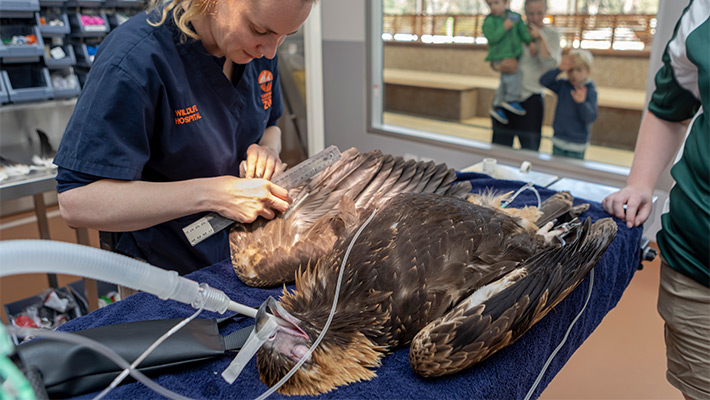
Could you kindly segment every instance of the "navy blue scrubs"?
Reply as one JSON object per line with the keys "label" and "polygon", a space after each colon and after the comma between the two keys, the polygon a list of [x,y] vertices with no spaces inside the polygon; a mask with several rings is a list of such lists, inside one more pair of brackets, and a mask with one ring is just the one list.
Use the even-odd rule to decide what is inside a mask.
{"label": "navy blue scrubs", "polygon": [[[246,158],[246,150],[252,144],[258,142],[267,127],[275,124],[282,112],[282,107],[276,59],[257,58],[239,69],[241,77],[233,83],[221,72],[225,59],[211,56],[201,43],[188,38],[184,39],[170,17],[159,27],[148,25],[146,13],[140,13],[109,34],[101,44],[54,161],[59,166],[57,191],[61,192],[88,184],[102,178],[164,182],[228,175],[239,176],[239,163]],[[179,218],[150,228],[121,234],[116,250],[143,259],[154,265],[184,274],[229,258],[227,229],[192,247],[182,233],[182,228],[206,214],[202,213]]]}

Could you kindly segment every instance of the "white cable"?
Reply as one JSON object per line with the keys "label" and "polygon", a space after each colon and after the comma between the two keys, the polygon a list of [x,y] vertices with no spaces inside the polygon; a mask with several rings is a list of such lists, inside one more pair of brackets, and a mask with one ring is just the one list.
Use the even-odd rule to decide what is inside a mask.
{"label": "white cable", "polygon": [[[198,310],[189,317],[181,321],[159,338],[140,355],[129,367],[124,369],[111,383],[111,384],[95,397],[92,400],[99,400],[106,396],[109,392],[119,385],[128,375],[130,371],[135,369],[140,363],[162,343],[175,333],[181,329],[194,319],[203,311],[205,290],[200,290],[202,301],[200,302]],[[201,283],[200,288],[203,289],[206,285]]]}
{"label": "white cable", "polygon": [[501,208],[505,208],[514,201],[517,196],[523,191],[527,189],[533,191],[537,199],[537,207],[540,208],[541,206],[541,198],[538,191],[534,187],[532,182],[528,182],[517,190],[510,199],[504,202],[505,203],[501,205]]}
{"label": "white cable", "polygon": [[582,308],[570,325],[564,336],[562,340],[555,350],[551,354],[544,365],[538,376],[526,395],[524,400],[529,400],[535,390],[539,384],[543,376],[552,360],[565,343],[573,327],[584,311],[591,297],[594,279],[594,268],[592,268],[589,274],[590,278],[590,282],[587,297],[584,304]]}
{"label": "white cable", "polygon": [[257,400],[261,400],[265,399],[283,385],[303,364],[310,357],[314,350],[320,343],[328,329],[334,316],[335,311],[338,301],[341,284],[346,262],[349,256],[351,250],[356,240],[360,234],[376,214],[377,210],[376,208],[367,220],[363,223],[355,234],[348,247],[344,256],[336,285],[335,294],[329,317],[325,324],[321,333],[308,351],[294,367],[279,381],[272,387],[257,398]]}
{"label": "white cable", "polygon": [[102,344],[94,340],[73,333],[31,328],[23,328],[7,325],[8,331],[24,337],[31,335],[37,337],[46,337],[50,339],[58,340],[82,345],[105,356],[122,368],[129,368],[131,376],[157,393],[170,399],[179,400],[191,400],[191,399],[174,392],[156,383],[139,371],[134,369],[130,369],[130,364],[113,350]]}

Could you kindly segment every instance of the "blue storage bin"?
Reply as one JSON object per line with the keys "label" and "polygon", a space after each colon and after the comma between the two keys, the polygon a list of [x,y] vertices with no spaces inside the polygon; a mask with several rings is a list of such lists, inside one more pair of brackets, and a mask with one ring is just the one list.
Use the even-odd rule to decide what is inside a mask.
{"label": "blue storage bin", "polygon": [[101,37],[106,35],[110,30],[110,26],[106,15],[103,11],[95,15],[104,20],[104,25],[90,25],[86,26],[82,24],[80,14],[69,14],[69,19],[71,26],[71,35],[77,37]]}
{"label": "blue storage bin", "polygon": [[105,0],[105,7],[110,7],[131,8],[141,8],[145,6],[145,2],[141,0]]}
{"label": "blue storage bin", "polygon": [[32,17],[33,12],[39,11],[39,0],[0,0],[0,11],[4,18],[17,18],[15,17],[27,18]]}
{"label": "blue storage bin", "polygon": [[121,14],[125,15],[126,18],[130,18],[130,16],[126,14],[119,11],[118,11],[114,14],[107,14],[107,18],[111,29],[115,29],[119,26],[125,21],[121,22],[123,18],[119,15]]}
{"label": "blue storage bin", "polygon": [[0,78],[0,103],[4,104],[9,102],[9,99],[7,91],[5,87],[4,79],[1,75]]}
{"label": "blue storage bin", "polygon": [[71,67],[59,70],[55,70],[50,73],[50,79],[52,83],[53,95],[54,99],[63,99],[76,97],[80,94],[81,88],[78,78]]}
{"label": "blue storage bin", "polygon": [[65,6],[67,2],[67,0],[39,0],[39,2],[40,6],[51,7],[55,6],[58,7]]}
{"label": "blue storage bin", "polygon": [[75,73],[77,76],[79,80],[80,85],[82,88],[85,87],[87,77],[90,70],[90,68],[78,66],[74,68]]}
{"label": "blue storage bin", "polygon": [[41,25],[41,16],[46,18],[50,16],[48,16],[40,11],[39,13],[35,13],[36,22],[40,32],[44,37],[63,36],[70,33],[71,29],[69,22],[68,17],[66,13],[62,13],[56,16],[57,19],[63,22],[63,26],[50,26],[47,20],[45,25]]}
{"label": "blue storage bin", "polygon": [[[70,300],[69,307],[63,314],[66,316],[67,320],[78,318],[88,313],[88,305],[86,304],[85,295],[83,291],[83,280],[80,285],[74,282],[64,287],[53,289],[58,296]],[[48,292],[43,292],[37,295],[3,305],[7,317],[10,323],[24,313],[27,313],[29,307],[33,307],[38,310],[42,308],[44,299],[43,296]],[[116,286],[107,284],[103,282],[98,282],[99,296],[104,296],[112,290],[115,291]],[[23,340],[13,335],[12,336],[14,342],[18,344]],[[58,313],[51,313],[48,315],[55,315]],[[58,327],[53,325],[52,330]]]}
{"label": "blue storage bin", "polygon": [[104,0],[68,0],[67,3],[67,7],[90,7],[95,8],[104,6]]}
{"label": "blue storage bin", "polygon": [[18,24],[12,25],[7,23],[0,27],[0,36],[3,39],[10,39],[14,36],[20,36],[35,35],[36,39],[35,43],[30,45],[24,44],[6,44],[0,41],[0,57],[6,63],[33,62],[38,61],[40,56],[44,53],[44,42],[40,34],[38,27],[34,25],[23,24],[22,21],[30,21],[28,20],[17,20]]}
{"label": "blue storage bin", "polygon": [[9,65],[3,66],[4,70],[0,71],[5,84],[10,102],[18,103],[45,100],[50,99],[53,95],[49,73],[47,68],[37,64],[33,65],[29,64],[23,65]]}
{"label": "blue storage bin", "polygon": [[[78,280],[67,285],[68,290],[69,289],[76,300],[86,306],[88,312],[88,303],[85,298],[86,294],[85,289],[85,284],[84,280]],[[97,290],[99,298],[110,295],[118,292],[118,288],[116,284],[108,283],[103,281],[97,280],[96,282],[97,286]]]}
{"label": "blue storage bin", "polygon": [[49,69],[56,69],[65,68],[76,64],[76,58],[74,48],[71,44],[64,44],[60,46],[54,46],[50,45],[50,51],[55,47],[61,47],[65,53],[65,57],[60,59],[56,59],[46,52],[43,57],[46,65]]}
{"label": "blue storage bin", "polygon": [[99,45],[95,45],[83,43],[74,43],[73,46],[76,58],[76,62],[75,65],[83,67],[91,67],[93,60],[93,56],[91,53],[95,54],[95,50],[92,52],[92,48],[96,49]]}

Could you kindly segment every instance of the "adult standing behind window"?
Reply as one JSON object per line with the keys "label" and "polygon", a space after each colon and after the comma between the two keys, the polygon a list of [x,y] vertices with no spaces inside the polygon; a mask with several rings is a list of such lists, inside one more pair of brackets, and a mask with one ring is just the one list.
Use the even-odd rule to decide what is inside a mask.
{"label": "adult standing behind window", "polygon": [[[560,36],[555,28],[543,23],[547,8],[547,0],[526,0],[524,9],[531,36],[535,40],[528,46],[523,46],[523,50],[518,63],[518,67],[522,75],[522,105],[526,112],[523,116],[507,113],[509,122],[506,126],[492,118],[493,133],[492,138],[492,143],[512,147],[515,136],[517,136],[523,149],[538,151],[540,144],[544,114],[544,87],[539,83],[539,79],[546,71],[557,66],[561,58]],[[499,69],[503,70],[508,68],[512,69],[516,66],[505,63],[500,65]]]}
{"label": "adult standing behind window", "polygon": [[[102,42],[57,153],[59,205],[62,216],[71,226],[121,233],[115,250],[144,260],[157,266],[184,274],[229,258],[228,234],[225,230],[192,247],[181,230],[208,212],[216,212],[232,220],[250,222],[260,216],[270,219],[288,208],[291,201],[287,190],[268,181],[285,167],[280,158],[281,132],[275,124],[282,112],[276,52],[286,35],[297,31],[309,14],[314,0],[152,0],[148,14],[138,14],[109,34]],[[240,179],[240,165],[243,161],[245,168]]]}

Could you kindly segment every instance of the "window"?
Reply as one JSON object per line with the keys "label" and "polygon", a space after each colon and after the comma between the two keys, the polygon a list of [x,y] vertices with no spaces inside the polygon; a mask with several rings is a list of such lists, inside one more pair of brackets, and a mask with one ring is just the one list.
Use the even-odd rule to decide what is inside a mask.
{"label": "window", "polygon": [[[370,62],[370,128],[383,132],[408,136],[418,139],[511,153],[510,147],[491,145],[492,123],[488,111],[500,77],[484,60],[487,52],[486,41],[479,29],[489,9],[483,0],[377,0],[372,2],[368,11],[370,26],[369,38]],[[591,142],[585,153],[585,167],[622,171],[630,166],[641,116],[645,103],[650,44],[655,30],[655,16],[658,0],[548,0],[548,13],[545,22],[558,28],[563,49],[584,48],[592,50],[595,58],[591,74],[599,93],[598,119],[592,125]],[[542,137],[537,157],[550,160],[552,151],[552,125],[557,97],[548,92],[544,97],[545,107]],[[511,8],[522,12],[523,0],[511,0]],[[519,137],[513,143],[513,150],[520,148]]]}

